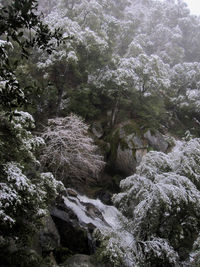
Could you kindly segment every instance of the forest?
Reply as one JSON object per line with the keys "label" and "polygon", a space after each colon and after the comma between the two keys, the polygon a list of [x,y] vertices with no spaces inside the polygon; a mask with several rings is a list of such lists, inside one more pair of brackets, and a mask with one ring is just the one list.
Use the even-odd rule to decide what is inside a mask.
{"label": "forest", "polygon": [[0,0],[0,266],[5,267],[192,267],[200,267],[200,16],[192,15],[186,3],[181,0]]}

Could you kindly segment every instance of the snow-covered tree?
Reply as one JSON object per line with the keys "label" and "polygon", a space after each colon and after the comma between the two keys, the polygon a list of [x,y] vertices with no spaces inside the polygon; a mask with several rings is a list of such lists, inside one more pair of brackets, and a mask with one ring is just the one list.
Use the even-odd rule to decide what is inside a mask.
{"label": "snow-covered tree", "polygon": [[[133,237],[131,262],[136,264],[134,266],[180,266],[186,261],[190,261],[190,254],[193,249],[193,245],[198,236],[200,228],[199,220],[200,216],[199,208],[200,204],[199,177],[200,143],[200,139],[192,139],[189,141],[177,142],[175,147],[171,153],[167,154],[159,152],[149,152],[137,169],[136,174],[123,180],[120,185],[122,192],[113,196],[114,203],[122,213],[126,219],[122,219],[125,231]],[[120,255],[120,260],[127,266],[133,266],[130,264],[126,265],[126,253],[122,256],[126,245],[120,244],[117,245],[119,234],[115,233],[110,235],[110,243],[115,245],[110,246],[105,241],[105,246],[112,251],[111,255]],[[195,253],[192,255],[197,255],[198,248]]]}
{"label": "snow-covered tree", "polygon": [[[37,0],[24,0],[22,1],[10,1],[4,4],[0,9],[0,57],[1,61],[0,66],[0,78],[1,86],[3,84],[0,89],[0,104],[3,109],[11,112],[17,107],[23,106],[27,101],[26,97],[27,97],[26,93],[31,90],[23,90],[15,74],[18,65],[22,57],[28,58],[30,50],[36,47],[44,51],[45,50],[49,53],[51,53],[53,44],[50,40],[54,39],[58,44],[61,37],[61,32],[57,29],[53,32],[51,32],[47,25],[41,19],[40,15],[36,14],[37,10]],[[13,48],[17,46],[17,49],[13,53],[16,57],[11,56],[10,46]]]}
{"label": "snow-covered tree", "polygon": [[1,112],[0,119],[0,175],[0,245],[1,249],[5,249],[6,245],[10,245],[9,241],[16,245],[16,249],[21,249],[27,246],[32,236],[41,224],[42,223],[42,219],[48,212],[48,208],[49,206],[63,188],[62,183],[55,180],[55,179],[51,173],[41,173],[39,170],[40,164],[35,155],[36,150],[42,145],[44,145],[44,140],[40,137],[33,136],[30,131],[34,126],[34,121],[31,115],[26,112],[19,111],[12,120],[11,123]]}
{"label": "snow-covered tree", "polygon": [[78,179],[87,178],[87,176],[97,177],[99,173],[102,169],[105,164],[102,157],[98,154],[97,147],[94,143],[92,139],[88,134],[88,127],[81,118],[73,114],[66,116],[68,117],[51,119],[48,122],[48,126],[46,126],[42,135],[42,136],[46,142],[46,146],[44,148],[42,152],[42,157],[41,157],[43,164],[47,165],[52,172],[60,179],[68,177],[69,178],[74,178]]}
{"label": "snow-covered tree", "polygon": [[143,102],[145,97],[151,97],[156,96],[165,95],[166,91],[170,86],[169,71],[169,66],[162,61],[159,57],[154,55],[148,56],[145,54],[140,54],[136,57],[124,57],[119,60],[119,57],[113,58],[113,62],[112,69],[108,67],[108,66],[101,70],[97,70],[95,75],[89,75],[89,82],[94,86],[101,89],[103,93],[112,99],[112,103],[111,107],[112,111],[111,125],[115,124],[117,113],[119,110],[121,101],[138,95],[140,103]]}
{"label": "snow-covered tree", "polygon": [[186,63],[178,64],[174,66],[171,72],[171,91],[170,89],[171,99],[172,103],[174,103],[176,107],[186,109],[190,112],[195,111],[195,112],[199,112],[200,108],[199,95],[200,97],[200,64],[197,62],[193,62],[191,63]]}

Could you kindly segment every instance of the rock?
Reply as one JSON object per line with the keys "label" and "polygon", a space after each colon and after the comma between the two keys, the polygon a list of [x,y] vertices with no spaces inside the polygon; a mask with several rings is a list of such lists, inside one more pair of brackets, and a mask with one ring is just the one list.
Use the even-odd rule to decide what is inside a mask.
{"label": "rock", "polygon": [[168,143],[165,139],[160,132],[156,131],[155,134],[152,134],[149,129],[144,135],[144,138],[139,136],[135,132],[127,134],[124,127],[128,126],[127,125],[123,125],[119,130],[118,144],[114,144],[117,146],[118,145],[116,154],[116,158],[114,163],[114,167],[123,174],[127,176],[132,175],[136,170],[136,168],[140,163],[143,157],[146,155],[148,146],[150,146],[155,150],[166,152],[168,148],[169,144]]}
{"label": "rock", "polygon": [[77,254],[69,258],[63,263],[60,265],[58,266],[63,267],[110,267],[113,265],[108,264],[98,263],[94,257],[94,256],[85,255],[81,254]]}
{"label": "rock", "polygon": [[77,193],[75,190],[69,188],[65,191],[67,191],[68,195],[73,197],[77,197],[78,194]]}
{"label": "rock", "polygon": [[94,224],[90,223],[88,223],[87,226],[89,233],[91,233],[92,234],[96,228],[96,226]]}
{"label": "rock", "polygon": [[149,145],[153,147],[155,150],[163,152],[166,152],[169,146],[168,142],[166,141],[160,132],[156,131],[153,135],[149,129],[144,135],[144,136],[147,140]]}
{"label": "rock", "polygon": [[104,131],[100,122],[94,122],[92,126],[92,132],[97,138],[101,138],[104,134]]}
{"label": "rock", "polygon": [[95,196],[95,197],[100,199],[103,203],[108,205],[112,205],[112,199],[111,201],[113,193],[110,192],[104,189],[103,189],[99,191],[98,191]]}
{"label": "rock", "polygon": [[47,253],[59,247],[60,245],[60,236],[56,227],[49,213],[44,219],[44,226],[39,229],[38,230],[32,239],[32,243],[31,248],[36,251],[39,255],[42,255],[44,252]]}
{"label": "rock", "polygon": [[117,149],[116,157],[114,165],[114,167],[124,175],[127,176],[131,175],[136,171],[136,167],[140,164],[141,161],[143,156],[147,153],[147,147],[143,139],[139,137],[136,133],[127,134],[123,127],[119,129],[119,141]]}
{"label": "rock", "polygon": [[51,210],[51,214],[52,218],[56,217],[64,221],[69,222],[69,221],[75,225],[79,226],[78,225],[78,222],[77,224],[78,219],[76,215],[69,209],[66,206],[62,205],[57,205],[59,206],[55,207]]}
{"label": "rock", "polygon": [[72,253],[76,253],[91,254],[93,251],[88,236],[88,232],[86,227],[82,227],[79,222],[79,220],[75,213],[63,203],[58,203],[56,207],[54,207],[51,211],[51,215],[60,235],[60,243],[62,247],[65,247],[69,249]]}
{"label": "rock", "polygon": [[60,236],[56,227],[50,215],[49,215],[45,217],[45,223],[44,228],[40,230],[39,236],[39,240],[40,248],[41,246],[43,252],[46,251],[51,251],[60,246]]}
{"label": "rock", "polygon": [[53,217],[53,219],[57,227],[61,237],[61,246],[64,247],[68,248],[73,253],[81,253],[90,254],[92,253],[89,242],[88,241],[88,236],[87,231],[82,228],[73,226],[74,225],[69,222],[67,222],[57,217]]}
{"label": "rock", "polygon": [[147,149],[137,149],[135,153],[135,156],[136,160],[138,166],[139,164],[142,160],[142,159],[147,153]]}
{"label": "rock", "polygon": [[125,175],[128,176],[134,173],[136,169],[137,163],[134,155],[133,154],[133,150],[130,148],[126,148],[122,149],[121,146],[122,145],[119,145],[117,151],[117,156],[114,165],[117,170],[121,172]]}
{"label": "rock", "polygon": [[102,221],[103,219],[102,214],[93,204],[89,203],[85,203],[86,209],[87,210],[86,213],[87,215],[93,218],[97,217],[101,219]]}

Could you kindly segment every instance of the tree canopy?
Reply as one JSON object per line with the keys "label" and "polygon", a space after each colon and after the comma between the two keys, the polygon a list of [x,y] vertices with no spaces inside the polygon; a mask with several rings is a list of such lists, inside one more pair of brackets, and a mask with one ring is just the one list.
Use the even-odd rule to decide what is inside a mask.
{"label": "tree canopy", "polygon": [[[35,47],[44,50],[51,54],[53,45],[52,39],[56,39],[58,44],[61,39],[61,34],[60,29],[56,29],[52,33],[46,23],[45,25],[37,13],[37,0],[18,0],[12,1],[1,7],[0,12],[0,57],[1,61],[0,66],[0,84],[1,88],[0,93],[0,105],[6,110],[10,112],[17,107],[20,107],[27,103],[26,91],[31,90],[28,87],[23,89],[16,77],[16,69],[20,61],[23,57],[28,58],[31,49]],[[12,55],[15,54],[15,59],[14,60]],[[16,54],[20,55],[16,58]]]}

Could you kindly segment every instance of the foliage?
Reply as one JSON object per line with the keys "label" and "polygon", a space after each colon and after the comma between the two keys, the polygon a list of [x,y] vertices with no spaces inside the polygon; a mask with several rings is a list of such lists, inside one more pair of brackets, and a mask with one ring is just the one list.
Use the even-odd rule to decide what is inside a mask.
{"label": "foliage", "polygon": [[1,153],[0,176],[1,180],[0,187],[0,224],[1,228],[0,235],[2,245],[9,244],[9,237],[21,247],[23,247],[30,239],[32,235],[41,223],[41,219],[46,213],[48,209],[48,205],[52,203],[60,190],[62,190],[62,183],[56,181],[51,173],[40,173],[39,170],[40,164],[34,154],[40,145],[44,145],[44,141],[42,138],[33,136],[30,131],[35,124],[31,115],[25,112],[18,112],[18,116],[14,118],[11,122],[1,114]]}
{"label": "foliage", "polygon": [[[200,23],[198,18],[190,15],[186,6],[180,2],[172,1],[123,1],[102,1],[98,0],[90,1],[74,1],[67,3],[61,0],[56,2],[54,7],[40,2],[40,8],[46,13],[45,20],[52,30],[61,26],[65,31],[64,37],[71,37],[67,44],[63,44],[49,56],[39,54],[37,65],[39,72],[34,78],[44,84],[51,83],[54,87],[44,86],[44,105],[40,104],[40,112],[46,113],[48,109],[57,116],[59,114],[63,116],[66,112],[74,112],[88,119],[93,119],[96,115],[100,116],[107,111],[112,111],[107,119],[111,126],[120,122],[123,112],[129,117],[138,115],[142,121],[152,120],[157,128],[163,121],[167,123],[166,109],[170,109],[177,117],[182,111],[192,117],[190,110],[198,112],[198,86],[199,80],[197,63],[183,63],[199,60],[198,49]],[[179,91],[181,85],[182,75],[178,70],[178,66],[183,69],[191,64],[188,68],[187,81],[183,88]],[[51,89],[56,100],[52,106]],[[151,114],[149,114],[149,106],[152,106]],[[190,34],[192,42],[186,37]],[[132,110],[131,115],[126,111]],[[80,104],[83,109],[77,108]],[[187,83],[189,89],[185,89]],[[191,70],[197,72],[192,74]],[[165,106],[166,102],[171,104]],[[83,106],[80,99],[83,99]]]}
{"label": "foliage", "polygon": [[0,67],[0,105],[6,110],[10,112],[17,107],[21,107],[27,102],[26,95],[26,90],[30,89],[22,90],[20,85],[15,75],[15,71],[19,63],[20,57],[15,57],[14,62],[12,57],[10,57],[11,51],[8,51],[15,48],[15,51],[19,50],[21,57],[29,57],[30,48],[37,47],[40,49],[45,50],[49,53],[51,53],[54,45],[52,41],[53,37],[59,44],[61,36],[60,29],[55,29],[55,31],[51,32],[47,25],[43,23],[40,16],[36,14],[37,8],[37,0],[17,0],[13,1],[0,8],[0,60],[1,60]]}
{"label": "foliage", "polygon": [[171,101],[174,105],[182,110],[185,110],[185,113],[190,113],[194,112],[198,113],[200,108],[199,97],[200,75],[200,65],[197,61],[192,63],[180,63],[174,66],[171,73],[171,78],[172,84],[170,92],[171,92]]}
{"label": "foliage", "polygon": [[[127,249],[123,243],[123,237],[113,230],[110,234],[110,237],[103,241],[105,252],[112,255],[116,255],[114,262],[121,260],[127,266],[143,266],[179,266],[186,261],[190,261],[189,255],[192,250],[192,246],[197,238],[200,229],[199,220],[200,215],[199,210],[200,200],[200,193],[198,189],[199,177],[200,143],[200,139],[192,139],[189,141],[177,142],[172,152],[167,155],[160,152],[149,152],[137,169],[136,174],[121,181],[120,185],[122,192],[113,196],[114,203],[119,209],[125,217],[121,217],[124,229],[133,238],[132,253],[129,265],[127,262],[127,254],[123,255],[123,251]],[[198,246],[196,241],[196,252],[195,256],[198,252]]]}

